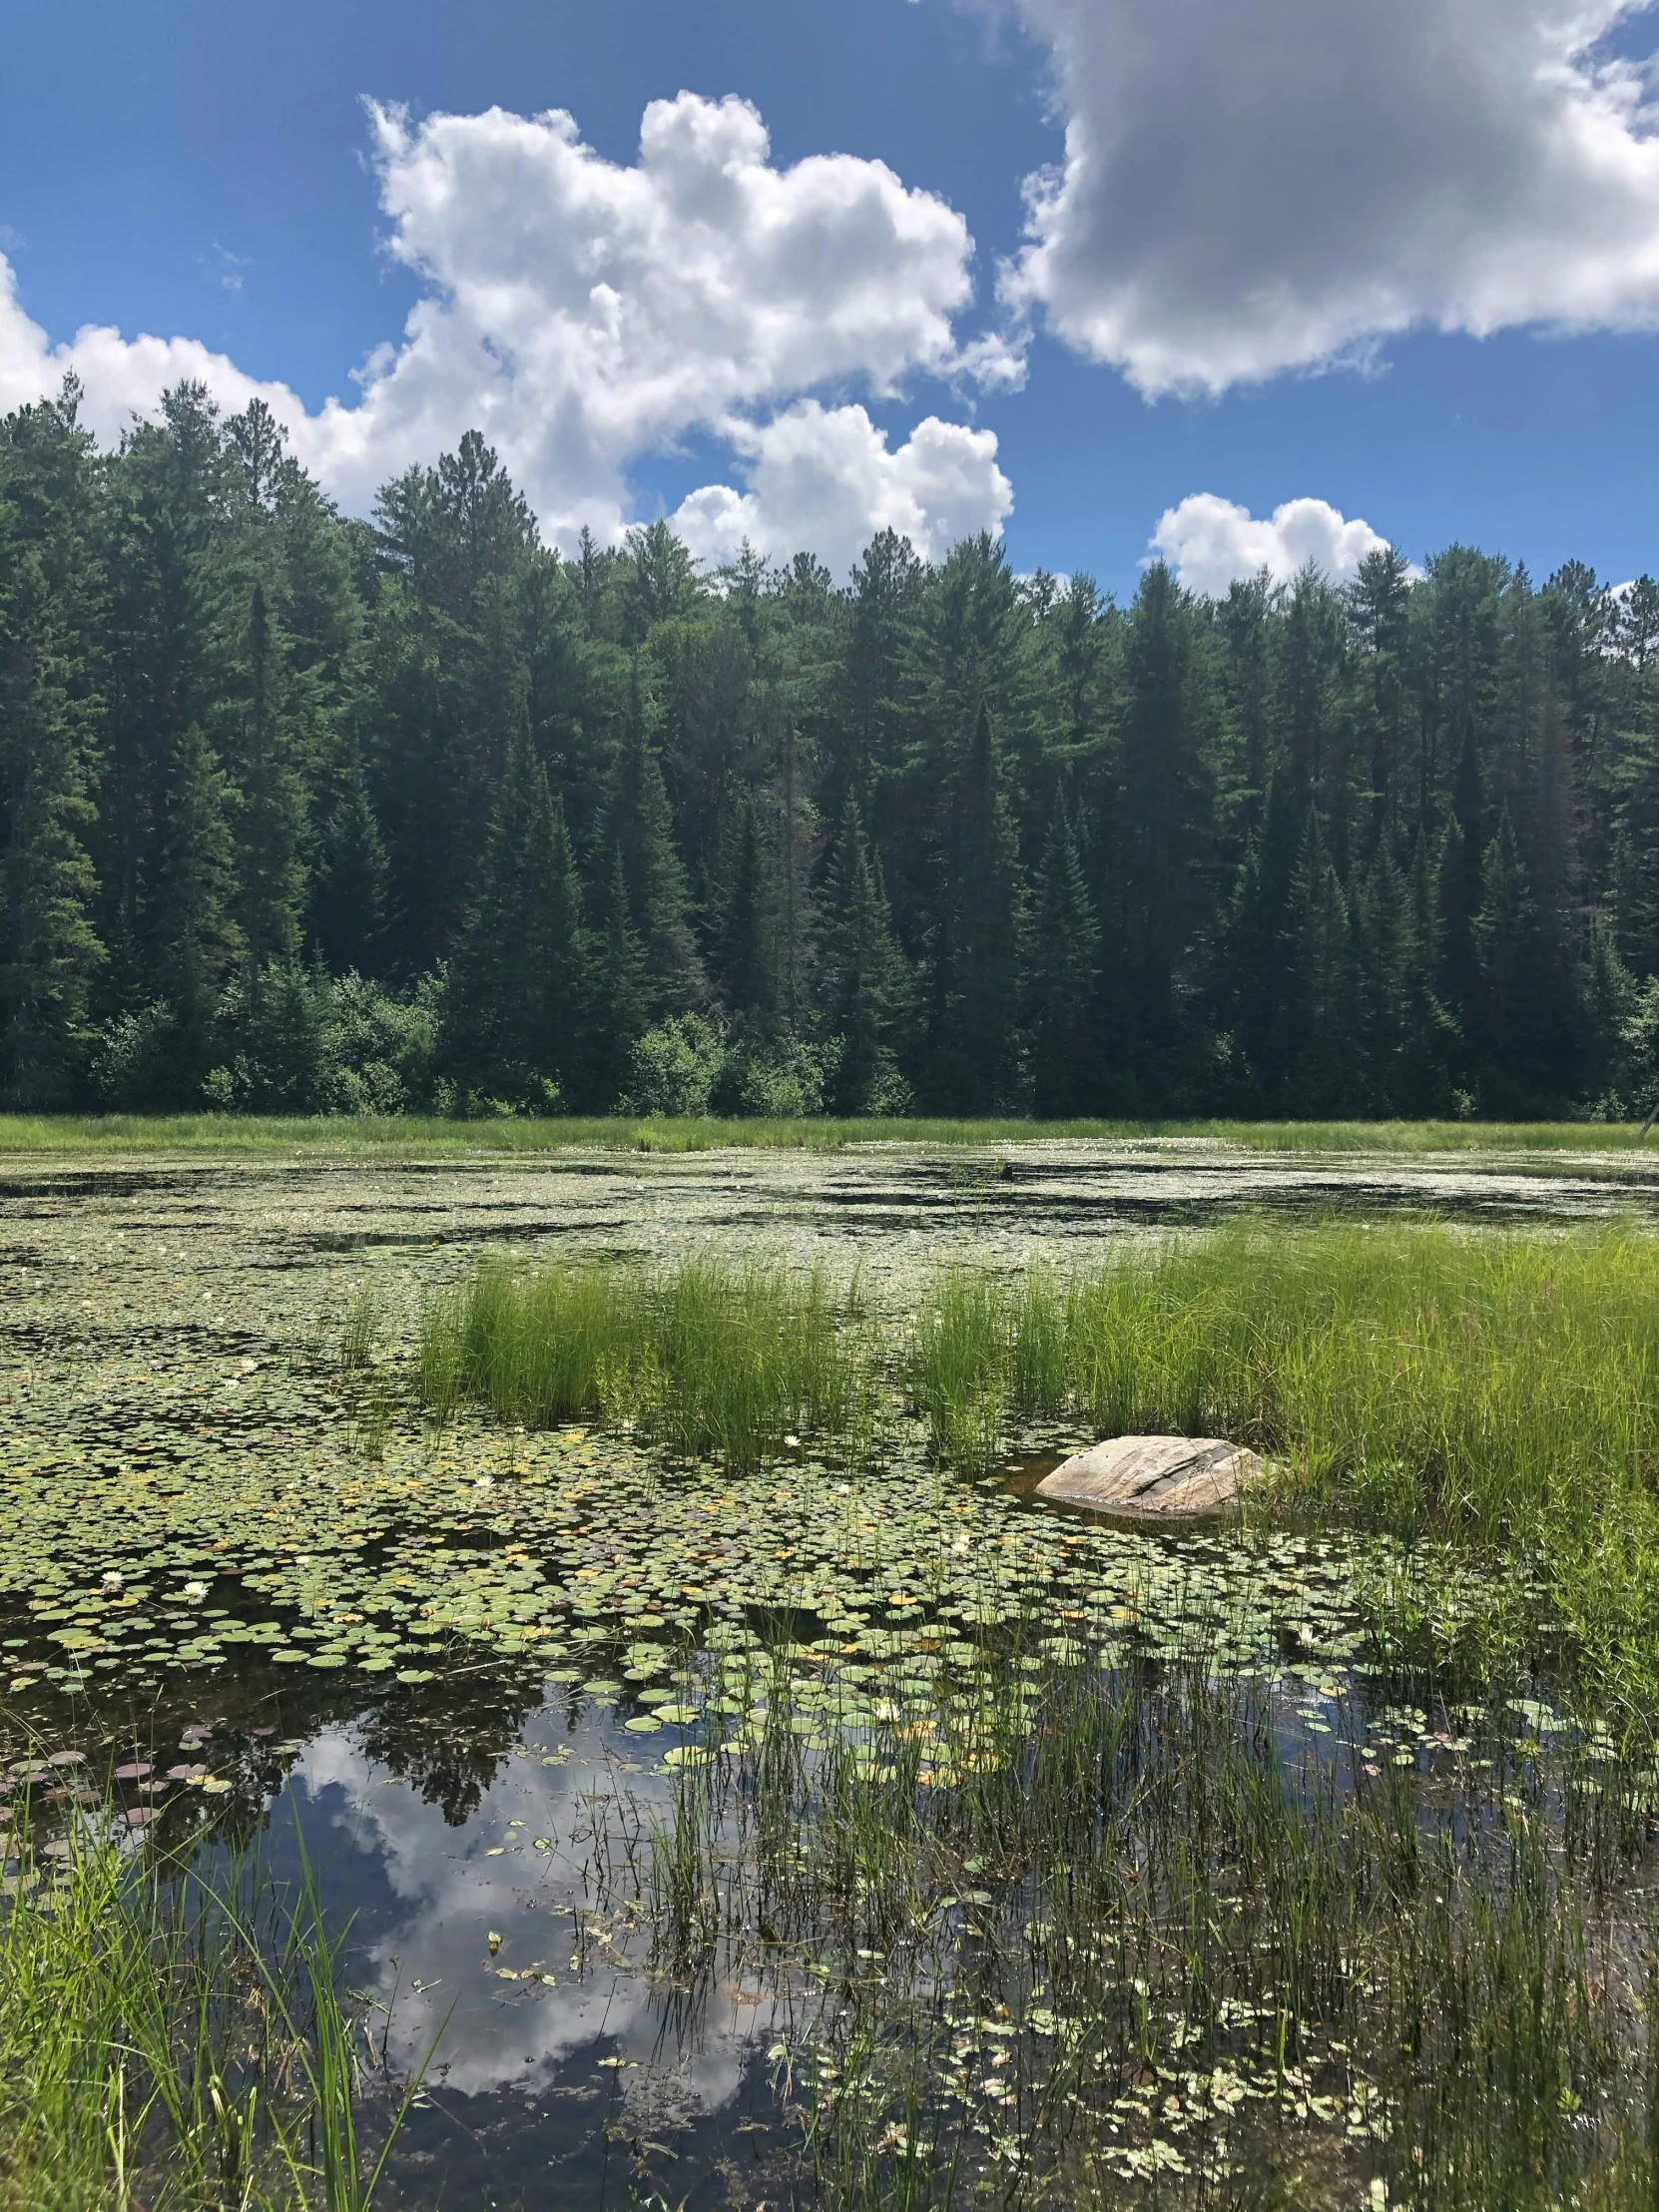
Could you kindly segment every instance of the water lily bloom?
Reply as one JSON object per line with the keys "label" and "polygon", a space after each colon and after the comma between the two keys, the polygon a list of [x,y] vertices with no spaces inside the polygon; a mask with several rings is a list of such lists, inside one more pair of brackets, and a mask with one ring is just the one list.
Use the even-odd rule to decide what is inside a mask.
{"label": "water lily bloom", "polygon": [[185,1585],[185,1599],[195,1602],[205,1598],[208,1593],[208,1586],[206,1582],[192,1580]]}
{"label": "water lily bloom", "polygon": [[104,1573],[100,1587],[107,1592],[120,1592],[124,1587],[124,1575],[118,1571],[111,1570]]}

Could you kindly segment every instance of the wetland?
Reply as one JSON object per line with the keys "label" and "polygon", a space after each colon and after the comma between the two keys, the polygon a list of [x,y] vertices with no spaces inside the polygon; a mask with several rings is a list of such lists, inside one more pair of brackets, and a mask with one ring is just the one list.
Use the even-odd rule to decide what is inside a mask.
{"label": "wetland", "polygon": [[[1659,1696],[1658,1165],[1587,1130],[1569,1147],[1303,1149],[1198,1136],[684,1150],[9,1153],[0,1172],[4,1426],[0,1428],[1,2203],[386,2206],[1651,2205],[1659,2135],[1648,2042]],[[1240,1520],[1163,1532],[1036,1500],[1041,1473],[1096,1436],[1146,1428],[1250,1441],[1272,1470]]]}

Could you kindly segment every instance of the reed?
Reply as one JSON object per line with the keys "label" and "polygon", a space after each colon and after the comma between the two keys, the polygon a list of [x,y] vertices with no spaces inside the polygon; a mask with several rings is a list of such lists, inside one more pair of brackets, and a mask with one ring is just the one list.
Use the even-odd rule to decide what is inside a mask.
{"label": "reed", "polygon": [[1157,2202],[1544,2207],[1650,2207],[1655,2106],[1639,1972],[1651,1775],[1576,1740],[1531,1738],[1498,1697],[1454,1783],[1368,1762],[1345,1734],[1328,1760],[1287,1747],[1266,1684],[1217,1678],[1198,1645],[1159,1669],[1017,1653],[971,1691],[918,1676],[904,1696],[871,1703],[852,1683],[825,1688],[785,1653],[727,1657],[707,1693],[757,1716],[720,1757],[677,1778],[672,1821],[657,1828],[648,1887],[663,1967],[818,1976],[823,2008],[795,2000],[790,2037],[775,2050],[807,2113],[797,2201],[860,2212],[901,2205],[1141,2203],[1139,2176],[1158,2179]]}
{"label": "reed", "polygon": [[634,1428],[680,1454],[717,1456],[733,1467],[752,1466],[785,1447],[787,1437],[813,1432],[851,1450],[869,1431],[876,1372],[856,1284],[838,1291],[820,1273],[697,1257],[659,1271],[587,1265],[524,1269],[489,1261],[455,1291],[426,1309],[416,1356],[421,1399],[429,1417],[446,1420],[463,1400],[482,1402],[498,1415],[533,1427],[596,1415]]}
{"label": "reed", "polygon": [[308,1868],[296,1897],[279,1895],[255,1863],[240,1864],[212,1883],[188,1860],[161,1855],[118,1833],[107,1814],[77,1821],[51,1858],[24,1804],[4,1844],[22,1870],[0,1910],[0,2207],[6,2212],[92,2212],[143,2205],[150,2212],[368,2212],[414,2087],[391,2093],[372,2162],[362,2146],[364,2082],[355,2021],[344,1995],[341,1936],[329,1936]]}

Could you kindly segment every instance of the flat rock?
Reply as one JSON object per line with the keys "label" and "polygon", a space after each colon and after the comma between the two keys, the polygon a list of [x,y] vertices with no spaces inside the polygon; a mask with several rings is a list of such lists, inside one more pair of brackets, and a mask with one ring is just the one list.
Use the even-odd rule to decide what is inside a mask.
{"label": "flat rock", "polygon": [[1256,1452],[1224,1440],[1161,1435],[1126,1435],[1106,1440],[1067,1460],[1036,1485],[1036,1496],[1147,1518],[1176,1517],[1222,1512],[1234,1503],[1240,1490],[1266,1472]]}

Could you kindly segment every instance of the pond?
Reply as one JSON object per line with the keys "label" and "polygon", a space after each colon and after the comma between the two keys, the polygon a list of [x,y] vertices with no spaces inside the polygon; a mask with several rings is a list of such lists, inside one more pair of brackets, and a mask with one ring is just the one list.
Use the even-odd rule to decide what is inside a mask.
{"label": "pond", "polygon": [[[1010,1268],[1257,1208],[1283,1219],[1422,1211],[1469,1224],[1647,1216],[1659,1178],[1639,1160],[1243,1158],[1200,1141],[951,1154],[606,1156],[414,1166],[12,1166],[4,1186],[6,1420],[0,1438],[0,1803],[32,1796],[38,1848],[6,1869],[25,1895],[74,1821],[116,1822],[135,1852],[199,1838],[207,1866],[253,1850],[279,1883],[312,1869],[364,2019],[371,2113],[427,2062],[384,2181],[394,2205],[861,2202],[929,2202],[1013,2193],[1229,2202],[1252,2175],[1305,2202],[1363,2203],[1414,2126],[1452,2174],[1470,2126],[1363,2040],[1398,2042],[1407,1952],[1487,1974],[1494,2017],[1525,1942],[1563,1983],[1552,2036],[1583,2116],[1627,2086],[1639,1988],[1651,1770],[1560,1693],[1519,1589],[1501,1591],[1503,1665],[1482,1662],[1491,1583],[1443,1550],[1280,1521],[1164,1534],[1041,1504],[1029,1477],[1083,1435],[1030,1434],[1023,1462],[963,1475],[930,1464],[919,1424],[893,1426],[877,1464],[839,1465],[801,1443],[758,1474],[679,1464],[585,1422],[530,1435],[466,1414],[440,1433],[341,1392],[337,1333],[353,1285],[379,1283],[399,1314],[490,1249],[663,1258],[715,1246],[862,1268],[878,1304],[902,1314],[929,1269],[954,1256]],[[1519,1920],[1482,1965],[1443,1910],[1455,1884]],[[1594,1980],[1596,2052],[1571,1986]]]}

